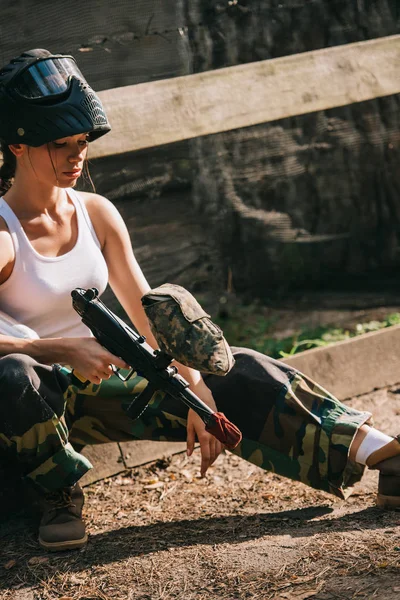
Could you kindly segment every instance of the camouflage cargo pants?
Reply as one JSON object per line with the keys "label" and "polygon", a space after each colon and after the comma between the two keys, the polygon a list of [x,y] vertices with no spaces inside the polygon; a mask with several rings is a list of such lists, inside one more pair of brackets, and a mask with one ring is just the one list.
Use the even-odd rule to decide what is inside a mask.
{"label": "camouflage cargo pants", "polygon": [[[0,359],[0,459],[15,464],[26,478],[45,489],[50,490],[73,484],[92,466],[76,449],[88,444],[145,439],[149,440],[182,441],[186,440],[186,425],[187,409],[184,404],[160,392],[155,393],[149,405],[140,417],[133,420],[127,416],[124,409],[148,382],[137,375],[124,384],[115,375],[98,385],[91,384],[83,391],[71,385],[68,378],[59,368],[42,365],[25,355],[10,355]],[[358,428],[370,419],[371,413],[357,411],[341,403],[325,390],[291,367],[251,350],[235,348],[236,364],[226,378],[209,375],[204,377],[214,396],[218,408],[242,430],[243,440],[234,452],[245,459],[265,469],[345,498],[351,491],[351,487],[363,475],[363,467],[348,460],[349,447]]]}

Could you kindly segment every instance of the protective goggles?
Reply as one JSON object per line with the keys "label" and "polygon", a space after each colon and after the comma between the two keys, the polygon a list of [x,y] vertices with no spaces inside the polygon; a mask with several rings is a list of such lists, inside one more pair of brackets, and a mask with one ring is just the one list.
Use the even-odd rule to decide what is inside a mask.
{"label": "protective goggles", "polygon": [[64,57],[56,58],[45,58],[33,63],[22,71],[19,72],[12,81],[12,87],[19,95],[27,99],[33,100],[48,99],[65,93],[69,88],[72,76],[87,84],[86,80],[72,57]]}

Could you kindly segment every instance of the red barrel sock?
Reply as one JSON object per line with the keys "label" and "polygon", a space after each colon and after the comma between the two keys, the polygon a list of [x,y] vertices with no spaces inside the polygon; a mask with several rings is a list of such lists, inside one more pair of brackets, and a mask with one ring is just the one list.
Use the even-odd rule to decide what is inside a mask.
{"label": "red barrel sock", "polygon": [[242,438],[241,432],[233,423],[229,421],[223,413],[219,412],[215,412],[213,415],[213,421],[206,426],[206,431],[210,433],[229,449],[232,450],[238,445]]}

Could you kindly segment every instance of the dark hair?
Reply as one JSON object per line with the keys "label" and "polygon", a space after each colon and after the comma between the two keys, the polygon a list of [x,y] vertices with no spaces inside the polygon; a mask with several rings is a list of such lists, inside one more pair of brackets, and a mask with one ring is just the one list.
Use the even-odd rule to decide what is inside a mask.
{"label": "dark hair", "polygon": [[[15,175],[17,163],[15,156],[10,149],[7,143],[0,139],[0,151],[2,155],[3,161],[2,165],[0,167],[0,196],[6,193],[12,186]],[[93,192],[96,192],[94,184],[90,175],[88,163],[88,159],[85,157],[83,172],[84,179],[91,185]],[[53,169],[55,170],[54,164]]]}
{"label": "dark hair", "polygon": [[90,185],[93,193],[96,193],[96,190],[95,185],[92,179],[89,168],[89,149],[90,145],[88,145],[87,149],[87,153],[84,161],[83,172],[83,177],[84,181]]}
{"label": "dark hair", "polygon": [[2,140],[0,140],[0,150],[2,154],[3,159],[3,163],[0,167],[0,195],[2,195],[8,191],[12,185],[16,170],[16,157],[9,148],[9,146]]}

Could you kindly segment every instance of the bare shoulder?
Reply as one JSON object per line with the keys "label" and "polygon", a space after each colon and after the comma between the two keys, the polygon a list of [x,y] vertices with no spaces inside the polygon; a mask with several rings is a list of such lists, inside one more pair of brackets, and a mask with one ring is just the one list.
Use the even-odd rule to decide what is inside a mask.
{"label": "bare shoulder", "polygon": [[78,192],[79,196],[83,201],[100,242],[103,247],[107,236],[112,231],[117,231],[120,229],[123,222],[119,213],[113,203],[103,196],[95,193],[83,192]]}
{"label": "bare shoulder", "polygon": [[79,191],[78,193],[80,198],[82,199],[88,211],[105,211],[109,210],[114,208],[113,204],[106,198],[100,194],[88,192],[83,192]]}

